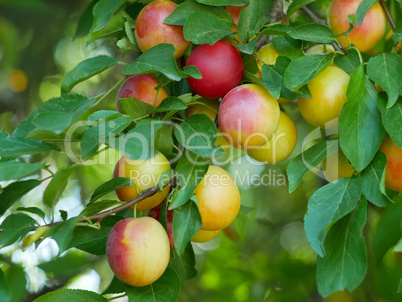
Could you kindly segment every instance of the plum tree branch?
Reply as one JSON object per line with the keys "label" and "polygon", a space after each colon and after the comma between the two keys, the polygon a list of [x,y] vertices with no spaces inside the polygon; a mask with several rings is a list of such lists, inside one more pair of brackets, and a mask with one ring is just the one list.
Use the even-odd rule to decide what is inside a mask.
{"label": "plum tree branch", "polygon": [[[128,208],[138,203],[147,198],[156,194],[159,190],[159,185],[157,185],[153,187],[145,190],[140,193],[143,193],[134,199],[124,204],[112,209],[93,215],[85,217],[79,220],[81,221],[79,222],[84,222],[90,220],[96,220],[100,221],[106,217],[111,215]],[[176,176],[173,176],[168,182],[164,184],[163,188],[175,182],[176,180]]]}
{"label": "plum tree branch", "polygon": [[[325,21],[321,19],[312,12],[307,6],[304,6],[300,9],[307,13],[312,20],[316,23],[321,24],[327,26],[328,26],[328,23]],[[343,51],[338,45],[337,43],[333,42],[332,45],[336,51]]]}
{"label": "plum tree branch", "polygon": [[[269,22],[269,24],[275,23],[278,19],[279,18],[283,18],[284,15],[283,10],[283,0],[274,0],[271,10],[269,14],[269,15],[271,18]],[[265,35],[259,37],[256,43],[256,49],[259,50],[262,46],[266,44],[267,41],[269,36]]]}
{"label": "plum tree branch", "polygon": [[380,4],[390,25],[393,31],[395,31],[396,25],[396,24],[386,4],[384,0],[380,0]]}

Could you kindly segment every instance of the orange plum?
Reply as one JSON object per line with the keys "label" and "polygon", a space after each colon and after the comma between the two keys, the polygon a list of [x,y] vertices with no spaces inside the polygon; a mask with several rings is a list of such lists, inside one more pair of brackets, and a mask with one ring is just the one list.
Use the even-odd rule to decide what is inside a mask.
{"label": "orange plum", "polygon": [[194,192],[196,194],[200,213],[202,221],[202,229],[206,231],[218,231],[228,226],[236,217],[240,208],[240,192],[233,178],[224,170],[222,168],[211,165],[203,178],[196,188]]}
{"label": "orange plum", "polygon": [[136,98],[141,101],[145,102],[157,108],[162,101],[169,96],[166,91],[163,87],[159,89],[159,93],[154,88],[160,85],[157,81],[156,76],[152,74],[143,74],[141,75],[135,75],[126,80],[120,88],[117,94],[116,101],[116,107],[118,111],[120,110],[119,99],[124,98]]}
{"label": "orange plum", "polygon": [[280,115],[279,124],[277,129],[275,133],[268,143],[262,146],[251,149],[247,151],[247,154],[254,159],[264,163],[277,163],[287,158],[293,151],[296,145],[297,141],[297,129],[295,124],[291,118],[283,112],[281,110]]}
{"label": "orange plum", "polygon": [[347,99],[346,91],[348,86],[350,77],[346,72],[339,68],[334,66],[329,66],[310,81],[307,85],[311,93],[312,97],[311,99],[298,99],[299,110],[306,121],[315,126],[323,128],[336,128],[338,124],[338,118],[341,112],[343,105],[346,103]]}
{"label": "orange plum", "polygon": [[[133,179],[133,185],[122,187],[116,190],[116,193],[119,199],[126,202],[130,201],[137,197],[139,193],[158,184],[160,176],[163,172],[171,169],[169,162],[165,156],[160,153],[156,153],[154,157],[144,160],[132,160],[124,156],[118,161],[114,170],[113,177],[125,177]],[[170,189],[170,185],[167,186],[160,192],[143,200],[136,205],[136,209],[139,211],[143,211],[151,209],[160,204],[166,197]]]}
{"label": "orange plum", "polygon": [[139,287],[146,286],[157,280],[164,272],[169,264],[170,256],[170,249],[169,240],[165,230],[161,224],[153,218],[147,217],[139,218],[128,218],[121,220],[115,224],[108,235],[106,247],[106,253],[109,264],[115,275],[123,282],[129,285]]}
{"label": "orange plum", "polygon": [[385,185],[391,189],[395,191],[402,192],[402,149],[395,144],[389,136],[382,144],[379,150],[385,153],[387,160],[385,176]]}
{"label": "orange plum", "polygon": [[[378,43],[385,33],[386,25],[386,21],[385,16],[380,4],[377,1],[369,10],[365,16],[362,23],[359,27],[355,27],[349,35],[348,35],[350,43],[355,45],[359,50],[361,52],[366,52],[370,50]],[[350,26],[347,19],[349,14],[356,14],[357,8],[363,0],[333,0],[330,5],[328,14],[329,22],[329,26],[336,35],[346,32]],[[348,46],[347,36],[343,35],[337,38],[342,45]]]}
{"label": "orange plum", "polygon": [[208,231],[200,229],[191,239],[191,241],[199,243],[201,243],[209,241],[216,237],[220,232],[221,230],[212,231]]}
{"label": "orange plum", "polygon": [[260,146],[266,143],[277,129],[279,121],[280,112],[278,102],[266,89],[255,84],[245,84],[232,89],[223,99],[219,108],[218,121],[221,132],[227,134],[231,138],[230,142],[236,147],[242,149],[246,149],[249,147]]}
{"label": "orange plum", "polygon": [[178,5],[172,1],[164,0],[157,0],[148,4],[142,9],[137,18],[134,32],[137,43],[142,52],[143,52],[159,44],[164,43],[172,44],[176,48],[174,55],[176,59],[184,55],[184,54],[190,45],[190,42],[184,39],[182,26],[165,24],[163,22],[172,12]]}

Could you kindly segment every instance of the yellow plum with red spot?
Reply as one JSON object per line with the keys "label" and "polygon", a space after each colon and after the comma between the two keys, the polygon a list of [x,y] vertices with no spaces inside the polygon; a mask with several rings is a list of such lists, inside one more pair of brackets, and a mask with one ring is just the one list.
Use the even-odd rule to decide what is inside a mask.
{"label": "yellow plum with red spot", "polygon": [[172,44],[176,48],[174,55],[176,59],[184,55],[184,54],[190,45],[190,42],[184,39],[182,26],[165,24],[164,21],[173,11],[178,5],[172,1],[164,0],[157,0],[150,3],[143,8],[139,14],[136,21],[134,33],[138,46],[143,52],[159,44],[164,43]]}
{"label": "yellow plum with red spot", "polygon": [[221,132],[227,134],[231,138],[230,142],[236,147],[242,149],[246,149],[249,147],[260,146],[266,143],[277,129],[279,121],[280,112],[278,102],[266,89],[255,84],[245,84],[232,89],[223,99],[219,108],[218,121]]}
{"label": "yellow plum with red spot", "polygon": [[123,282],[129,285],[139,287],[147,286],[157,280],[164,272],[168,265],[170,257],[170,249],[169,240],[165,230],[161,224],[155,219],[148,217],[142,217],[140,218],[129,218],[121,220],[113,226],[108,236],[106,247],[106,253],[109,264],[115,275]]}
{"label": "yellow plum with red spot", "polygon": [[[386,23],[385,15],[379,3],[377,2],[370,8],[364,18],[362,23],[359,27],[355,27],[349,35],[348,35],[350,43],[355,45],[359,50],[361,52],[366,52],[370,50],[378,43],[385,33]],[[355,15],[358,7],[363,0],[333,0],[330,5],[328,14],[329,22],[329,26],[336,35],[346,32],[350,26],[347,19],[350,14]],[[343,46],[348,46],[347,36],[343,35],[337,38]]]}
{"label": "yellow plum with red spot", "polygon": [[254,159],[264,163],[277,163],[287,158],[293,151],[296,145],[297,141],[297,129],[295,124],[291,118],[283,112],[281,110],[280,115],[279,124],[277,129],[275,133],[268,143],[262,146],[251,149],[247,151],[247,154]]}
{"label": "yellow plum with red spot", "polygon": [[228,226],[236,217],[240,208],[240,192],[234,180],[226,171],[219,167],[213,166],[209,166],[209,169],[201,181],[197,186],[194,192],[196,194],[200,213],[202,221],[202,229],[206,231],[218,231]]}
{"label": "yellow plum with red spot", "polygon": [[343,105],[347,102],[347,97],[346,93],[350,78],[350,77],[346,72],[339,68],[334,66],[330,66],[313,78],[307,85],[312,97],[311,99],[298,99],[298,104],[300,112],[306,121],[315,126],[323,128],[336,128],[338,124],[338,118],[341,112]]}
{"label": "yellow plum with red spot", "polygon": [[166,91],[163,87],[159,89],[159,93],[154,89],[160,85],[157,81],[156,76],[152,74],[143,74],[141,75],[135,75],[126,80],[120,88],[117,94],[116,101],[116,107],[119,112],[120,108],[119,99],[124,98],[135,98],[139,100],[147,103],[157,108],[162,101],[169,96]]}
{"label": "yellow plum with red spot", "polygon": [[382,144],[379,150],[385,153],[387,160],[385,176],[385,185],[391,189],[395,191],[402,192],[402,149],[395,144],[389,136]]}
{"label": "yellow plum with red spot", "polygon": [[[133,185],[122,187],[116,190],[116,194],[121,201],[127,202],[132,200],[137,197],[138,197],[139,193],[158,184],[159,179],[163,172],[171,169],[168,159],[162,153],[156,153],[154,157],[144,160],[132,160],[124,156],[117,163],[112,177],[125,177],[133,180]],[[143,200],[136,205],[136,209],[139,211],[143,211],[151,209],[160,204],[166,197],[170,189],[170,185],[167,186],[160,192]]]}
{"label": "yellow plum with red spot", "polygon": [[209,241],[216,237],[220,232],[221,230],[212,231],[208,231],[201,229],[191,238],[191,241],[201,243]]}

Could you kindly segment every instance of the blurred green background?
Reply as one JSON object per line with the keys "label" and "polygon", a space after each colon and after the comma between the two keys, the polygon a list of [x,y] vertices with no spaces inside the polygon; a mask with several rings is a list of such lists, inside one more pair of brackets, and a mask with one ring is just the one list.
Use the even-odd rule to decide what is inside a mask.
{"label": "blurred green background", "polygon": [[[303,228],[303,220],[309,197],[325,181],[313,173],[307,174],[298,190],[289,195],[285,177],[286,162],[276,165],[255,165],[249,158],[241,157],[237,162],[224,166],[235,178],[249,173],[265,177],[267,185],[257,186],[247,182],[238,183],[242,196],[242,211],[232,226],[209,243],[194,244],[199,275],[183,285],[179,301],[323,301],[315,288],[315,254],[309,246]],[[0,0],[0,128],[9,133],[39,104],[60,94],[60,86],[64,75],[82,60],[101,54],[107,54],[128,62],[135,57],[135,53],[125,55],[116,45],[117,39],[98,39],[87,45],[86,38],[74,39],[78,19],[90,1],[74,0],[67,1],[59,0]],[[31,247],[22,253],[16,245],[0,250],[0,266],[6,273],[12,293],[12,301],[31,301],[39,295],[62,287],[81,288],[102,292],[111,280],[112,274],[104,257],[95,257],[76,250],[71,250],[54,260],[58,247],[50,240],[46,240],[35,248]],[[369,270],[365,280],[352,294],[340,292],[333,295],[325,301],[402,301],[402,296],[396,294],[402,267],[402,255],[395,254],[392,250],[386,251],[384,259],[377,261],[372,250],[371,242],[384,209],[370,207],[369,220],[365,230],[369,255]],[[111,178],[114,162],[107,164],[88,165],[81,167],[70,182],[57,209],[70,211],[69,216],[78,214],[96,187]],[[89,96],[98,95],[112,86],[121,76],[117,67],[78,85],[74,90]],[[303,120],[298,112],[296,102],[292,102],[283,108],[297,124],[299,135],[299,142],[294,154],[300,153],[306,135],[314,129]],[[42,194],[47,182],[24,196],[19,205],[41,206]],[[401,205],[387,210],[381,221],[383,234],[393,230],[395,218],[392,213],[401,213]],[[45,159],[52,167],[66,166],[69,160],[65,157],[59,156]],[[321,1],[313,5],[317,12],[324,14],[329,1]],[[114,94],[101,104],[104,109],[114,109]],[[129,10],[134,14],[140,7],[134,2]],[[0,302],[4,298],[0,287]],[[295,17],[306,18],[298,13]],[[122,298],[113,301],[126,301]]]}

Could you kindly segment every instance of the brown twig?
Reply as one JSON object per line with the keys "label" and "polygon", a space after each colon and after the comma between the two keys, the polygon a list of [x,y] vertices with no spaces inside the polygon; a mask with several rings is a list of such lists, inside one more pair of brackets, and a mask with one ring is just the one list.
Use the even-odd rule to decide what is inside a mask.
{"label": "brown twig", "polygon": [[[269,24],[275,23],[278,19],[278,17],[282,19],[284,15],[283,10],[283,1],[281,0],[274,0],[269,16],[271,17]],[[256,49],[259,50],[262,46],[266,44],[267,41],[269,36],[268,35],[264,35],[259,37],[256,43]]]}
{"label": "brown twig", "polygon": [[[83,217],[78,221],[80,222],[87,222],[90,220],[95,220],[98,222],[102,221],[105,218],[120,211],[124,210],[138,203],[147,198],[156,194],[159,190],[159,186],[157,185],[153,187],[145,190],[141,192],[141,195],[140,195],[134,199],[121,205],[117,207],[97,214],[89,216]],[[176,182],[178,177],[174,176],[162,187],[165,187]],[[63,221],[54,222],[54,223],[47,224],[44,226],[51,227],[59,224]],[[35,230],[39,227],[35,227],[31,230]]]}
{"label": "brown twig", "polygon": [[393,31],[395,32],[396,24],[386,4],[384,0],[380,0],[380,4],[390,25]]}
{"label": "brown twig", "polygon": [[[301,9],[309,15],[309,16],[313,21],[313,22],[327,26],[328,26],[328,23],[325,21],[316,16],[307,6],[303,6]],[[336,42],[333,42],[332,45],[336,51],[343,51],[338,45]]]}

